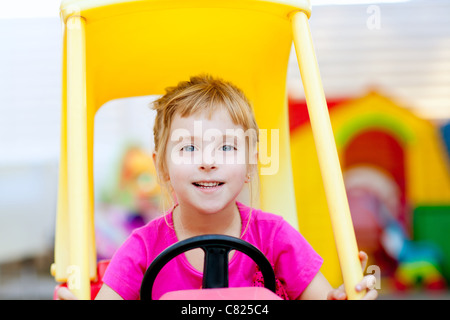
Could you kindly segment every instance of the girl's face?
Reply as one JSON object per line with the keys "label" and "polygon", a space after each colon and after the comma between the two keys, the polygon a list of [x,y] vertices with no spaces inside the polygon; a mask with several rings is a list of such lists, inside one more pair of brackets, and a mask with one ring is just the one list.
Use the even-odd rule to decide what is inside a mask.
{"label": "girl's face", "polygon": [[176,115],[173,120],[166,154],[166,161],[170,183],[176,196],[178,204],[190,210],[194,210],[199,213],[210,214],[219,212],[234,204],[246,181],[248,171],[245,159],[247,149],[242,127],[234,124],[226,110],[221,110],[213,114],[209,120],[205,113],[183,117]]}

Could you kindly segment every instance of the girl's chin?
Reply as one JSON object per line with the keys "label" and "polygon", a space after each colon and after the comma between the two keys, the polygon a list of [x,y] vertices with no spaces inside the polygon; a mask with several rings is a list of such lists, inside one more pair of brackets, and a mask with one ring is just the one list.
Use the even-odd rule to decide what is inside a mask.
{"label": "girl's chin", "polygon": [[226,202],[222,202],[223,200],[222,198],[222,201],[220,200],[202,201],[202,204],[200,205],[197,203],[193,203],[192,206],[194,210],[203,215],[213,215],[221,212],[227,209],[230,205],[231,204]]}

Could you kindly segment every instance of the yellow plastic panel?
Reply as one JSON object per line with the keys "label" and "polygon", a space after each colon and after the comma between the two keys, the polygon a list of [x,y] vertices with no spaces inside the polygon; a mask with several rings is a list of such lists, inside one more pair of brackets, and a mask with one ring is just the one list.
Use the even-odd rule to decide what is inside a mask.
{"label": "yellow plastic panel", "polygon": [[293,11],[304,11],[309,17],[311,13],[311,5],[310,0],[216,0],[212,1],[208,0],[62,0],[60,10],[63,21],[66,21],[69,16],[74,15],[80,15],[90,21],[98,20],[113,16],[145,11],[174,9],[175,8],[228,8],[245,9],[253,11],[262,11],[286,17]]}
{"label": "yellow plastic panel", "polygon": [[[209,73],[230,80],[242,88],[253,103],[260,127],[269,131],[273,129],[279,130],[280,141],[279,174],[262,176],[262,186],[271,185],[270,190],[279,190],[281,184],[285,190],[292,180],[289,163],[286,94],[285,84],[287,64],[292,40],[289,18],[267,12],[255,10],[212,7],[200,8],[182,8],[137,12],[96,20],[86,25],[87,75],[88,89],[91,93],[95,110],[109,100],[123,97],[156,94],[162,94],[165,88],[198,73]],[[261,195],[261,206],[269,211],[280,212],[296,225],[293,202],[293,192],[280,192],[280,197],[275,203],[286,203],[282,206],[271,205],[273,196],[267,197],[264,186]]]}

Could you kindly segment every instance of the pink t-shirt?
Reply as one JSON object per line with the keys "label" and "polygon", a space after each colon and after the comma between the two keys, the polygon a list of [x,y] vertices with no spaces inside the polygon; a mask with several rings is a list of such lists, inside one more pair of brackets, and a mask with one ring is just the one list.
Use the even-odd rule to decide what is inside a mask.
{"label": "pink t-shirt", "polygon": [[[276,276],[283,286],[290,299],[297,299],[318,272],[323,262],[322,258],[316,253],[299,232],[290,225],[280,216],[250,208],[238,202],[236,202],[241,216],[243,234],[241,238],[255,246],[264,253],[272,265]],[[169,246],[179,241],[173,228],[172,211],[168,211],[164,216],[155,219],[143,227],[135,230],[113,256],[104,276],[103,281],[126,300],[139,299],[140,286],[144,275],[148,267],[157,255]],[[153,288],[152,299],[159,299],[164,293],[177,290],[198,289],[202,287],[202,273],[191,266],[183,253],[172,260],[161,270],[156,279]],[[256,270],[256,265],[251,258],[236,250],[229,263],[229,287],[245,287],[252,286]],[[247,230],[243,232],[248,224]]]}

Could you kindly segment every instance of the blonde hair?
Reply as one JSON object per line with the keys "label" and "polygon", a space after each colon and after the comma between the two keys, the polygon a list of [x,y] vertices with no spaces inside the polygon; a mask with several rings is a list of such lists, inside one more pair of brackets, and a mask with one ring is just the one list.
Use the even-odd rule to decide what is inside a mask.
{"label": "blonde hair", "polygon": [[[259,140],[259,131],[251,105],[242,90],[229,82],[207,75],[192,76],[189,81],[182,81],[177,86],[167,88],[165,94],[153,103],[153,109],[157,112],[153,131],[154,135],[154,144],[156,156],[155,164],[158,174],[158,179],[161,186],[165,193],[165,200],[171,199],[173,204],[172,193],[168,179],[168,174],[166,162],[166,151],[169,140],[171,124],[176,114],[182,117],[187,117],[198,113],[207,112],[209,117],[215,112],[219,110],[226,110],[230,116],[234,124],[242,126],[244,130],[253,129],[256,135],[255,148]],[[248,164],[249,168],[248,172],[256,171],[257,163],[253,164]],[[249,182],[250,188],[250,201],[252,202],[254,186],[253,188]]]}

